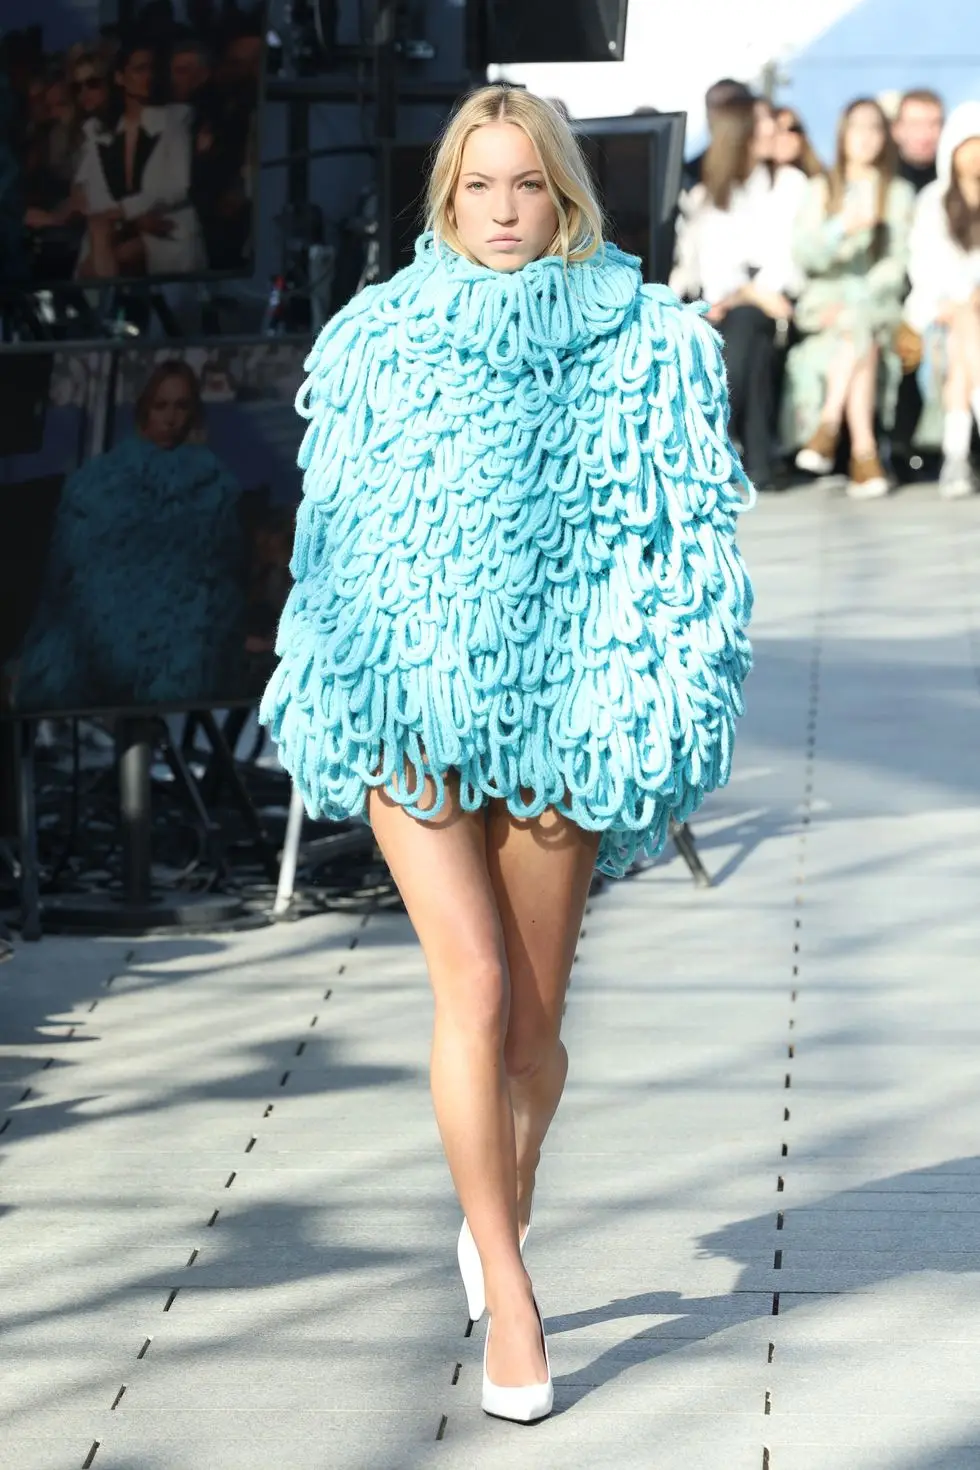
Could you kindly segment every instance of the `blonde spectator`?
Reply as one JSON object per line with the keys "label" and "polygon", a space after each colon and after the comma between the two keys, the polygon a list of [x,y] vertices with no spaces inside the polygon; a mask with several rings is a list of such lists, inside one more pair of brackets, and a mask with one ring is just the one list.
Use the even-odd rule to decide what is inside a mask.
{"label": "blonde spectator", "polygon": [[970,102],[954,110],[942,132],[937,157],[937,181],[926,188],[919,197],[912,233],[909,269],[912,290],[905,304],[905,322],[924,339],[919,379],[925,397],[941,383],[945,407],[940,492],[946,499],[972,494],[978,486],[968,458],[974,420],[980,427],[980,102]]}
{"label": "blonde spectator", "polygon": [[911,185],[894,177],[894,152],[887,121],[878,102],[861,98],[845,109],[839,125],[835,164],[828,178],[811,178],[795,230],[794,254],[806,278],[797,305],[796,321],[804,339],[789,354],[784,404],[787,438],[803,446],[796,458],[797,466],[811,473],[828,474],[834,467],[842,424],[846,418],[852,446],[847,494],[862,499],[887,495],[890,486],[878,454],[875,429],[876,406],[885,424],[890,422],[902,366],[891,344],[901,319],[914,195]]}

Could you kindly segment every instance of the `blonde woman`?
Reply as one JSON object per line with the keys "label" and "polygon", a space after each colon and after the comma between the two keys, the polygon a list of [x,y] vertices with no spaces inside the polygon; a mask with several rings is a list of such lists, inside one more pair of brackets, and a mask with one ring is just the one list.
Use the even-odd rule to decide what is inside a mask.
{"label": "blonde woman", "polygon": [[878,102],[860,98],[845,109],[839,124],[835,164],[828,178],[812,178],[795,230],[795,258],[806,279],[797,302],[796,321],[804,339],[789,352],[784,403],[787,413],[786,437],[791,444],[802,445],[795,463],[808,473],[829,474],[834,468],[841,429],[845,418],[850,435],[851,453],[847,491],[852,498],[869,499],[886,495],[891,487],[879,457],[875,426],[876,410],[886,424],[891,424],[901,368],[892,344],[902,313],[914,195],[910,184],[895,177],[895,157],[887,120]]}
{"label": "blonde woman", "polygon": [[751,497],[727,439],[723,371],[715,333],[663,287],[642,285],[638,262],[604,241],[601,212],[575,137],[559,110],[524,91],[490,86],[464,100],[437,148],[429,182],[428,223],[410,266],[360,294],[326,326],[312,353],[298,406],[309,422],[299,459],[306,472],[292,567],[295,581],[278,631],[279,666],[261,708],[310,812],[369,820],[422,945],[436,1002],[430,1080],[438,1125],[464,1216],[457,1249],[471,1319],[489,1309],[481,1406],[490,1414],[525,1423],[549,1414],[554,1399],[544,1329],[523,1257],[541,1148],[562,1094],[569,1060],[559,1036],[565,993],[593,868],[621,875],[639,854],[660,850],[671,813],[686,815],[728,772],[742,680],[749,667],[750,588],[734,539],[738,513]]}

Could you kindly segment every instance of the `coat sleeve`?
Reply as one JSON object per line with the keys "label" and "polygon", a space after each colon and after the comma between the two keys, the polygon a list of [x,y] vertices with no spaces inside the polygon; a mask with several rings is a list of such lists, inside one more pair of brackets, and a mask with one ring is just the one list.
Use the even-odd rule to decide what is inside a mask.
{"label": "coat sleeve", "polygon": [[909,243],[915,200],[914,191],[905,180],[894,180],[890,186],[886,207],[887,243],[885,254],[869,268],[866,278],[866,287],[871,299],[877,303],[886,303],[904,295],[909,259]]}
{"label": "coat sleeve", "polygon": [[849,243],[843,232],[840,216],[827,217],[827,185],[821,177],[810,180],[794,225],[792,243],[792,255],[797,268],[808,275],[822,275],[838,261],[846,258]]}

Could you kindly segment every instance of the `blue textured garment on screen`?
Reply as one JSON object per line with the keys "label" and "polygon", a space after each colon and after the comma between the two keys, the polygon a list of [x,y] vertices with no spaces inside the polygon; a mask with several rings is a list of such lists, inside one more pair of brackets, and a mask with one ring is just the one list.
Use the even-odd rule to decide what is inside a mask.
{"label": "blue textured garment on screen", "polygon": [[[598,866],[612,875],[662,848],[671,814],[683,821],[729,774],[743,679],[750,668],[751,587],[736,545],[736,521],[753,496],[727,436],[727,390],[717,337],[695,308],[682,307],[668,289],[642,284],[638,262],[611,245],[584,264],[544,257],[511,274],[476,265],[423,235],[414,262],[385,284],[367,288],[330,321],[314,346],[297,407],[309,422],[299,456],[305,476],[292,568],[295,581],[278,632],[279,663],[260,712],[312,815],[365,818],[367,790],[381,785],[420,820],[439,812],[447,770],[459,772],[461,801],[468,810],[499,797],[520,817],[555,806],[585,828],[602,832]],[[437,803],[429,812],[419,807],[426,771],[435,781]]]}
{"label": "blue textured garment on screen", "polygon": [[241,664],[244,636],[244,554],[237,481],[207,446],[190,444],[167,450],[135,437],[88,461],[68,478],[61,496],[40,601],[21,654],[14,698],[23,710],[61,710],[113,706],[202,703],[241,691]]}

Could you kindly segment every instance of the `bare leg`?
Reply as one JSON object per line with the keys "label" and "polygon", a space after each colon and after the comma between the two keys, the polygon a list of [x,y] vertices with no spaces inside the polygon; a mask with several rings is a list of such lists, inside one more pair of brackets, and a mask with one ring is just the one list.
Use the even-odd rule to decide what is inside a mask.
{"label": "bare leg", "polygon": [[950,365],[959,369],[965,379],[968,398],[980,388],[980,311],[974,306],[968,305],[961,308],[955,316],[949,336]]}
{"label": "bare leg", "polygon": [[829,366],[826,383],[824,404],[820,418],[821,423],[837,433],[840,429],[849,395],[856,366],[856,358],[853,341],[843,339]]}
{"label": "bare leg", "polygon": [[508,1024],[509,982],[500,919],[487,868],[485,811],[464,814],[450,785],[444,811],[436,821],[422,822],[412,817],[382,792],[371,792],[370,816],[375,835],[400,891],[425,954],[436,1003],[431,1060],[431,1085],[436,1117],[453,1180],[483,1263],[487,1300],[493,1320],[488,1366],[492,1381],[503,1387],[545,1382],[547,1376],[528,1275],[521,1260],[518,1243],[516,1154],[513,1117],[504,1065],[504,1040]]}
{"label": "bare leg", "polygon": [[877,373],[878,349],[873,347],[858,360],[852,374],[846,401],[846,416],[851,438],[852,455],[856,458],[865,458],[877,454],[877,443],[874,428],[874,416],[877,393]]}
{"label": "bare leg", "polygon": [[510,1017],[505,1042],[505,1058],[516,1133],[518,1209],[520,1228],[526,1227],[541,1147],[562,1095],[569,1061],[560,1034],[565,996],[598,847],[600,834],[586,832],[552,810],[533,822],[514,819],[503,802],[493,802],[487,825],[487,863],[502,923],[511,987]]}

